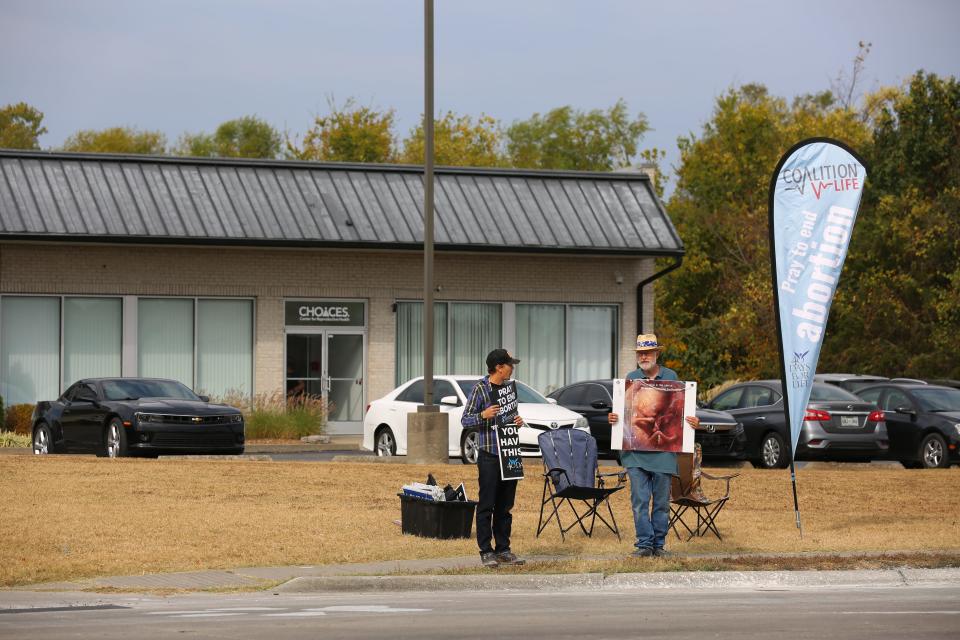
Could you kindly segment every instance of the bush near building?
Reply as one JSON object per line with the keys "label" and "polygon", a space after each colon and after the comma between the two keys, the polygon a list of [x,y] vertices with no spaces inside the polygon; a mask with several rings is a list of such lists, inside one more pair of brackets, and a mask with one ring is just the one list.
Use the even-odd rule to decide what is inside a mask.
{"label": "bush near building", "polygon": [[15,404],[7,408],[4,420],[4,429],[9,432],[30,436],[32,431],[32,423],[31,419],[33,414],[34,408],[34,404]]}
{"label": "bush near building", "polygon": [[25,435],[4,431],[0,431],[0,448],[27,448],[31,447],[32,439],[30,435]]}
{"label": "bush near building", "polygon": [[278,391],[271,394],[257,394],[252,397],[236,392],[231,392],[216,401],[241,409],[244,415],[246,439],[298,439],[310,435],[319,435],[325,432],[328,413],[331,407],[320,395],[300,394],[289,399],[283,392]]}

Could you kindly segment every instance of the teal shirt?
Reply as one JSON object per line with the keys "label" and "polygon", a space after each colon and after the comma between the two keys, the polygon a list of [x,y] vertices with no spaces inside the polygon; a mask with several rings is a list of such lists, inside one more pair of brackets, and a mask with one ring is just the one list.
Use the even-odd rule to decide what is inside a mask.
{"label": "teal shirt", "polygon": [[[624,451],[621,454],[621,462],[623,467],[637,467],[653,473],[662,473],[672,475],[677,475],[677,458],[674,452],[658,452]],[[679,378],[674,370],[661,365],[658,374],[654,379],[675,381]],[[648,379],[641,368],[629,372],[626,379]]]}

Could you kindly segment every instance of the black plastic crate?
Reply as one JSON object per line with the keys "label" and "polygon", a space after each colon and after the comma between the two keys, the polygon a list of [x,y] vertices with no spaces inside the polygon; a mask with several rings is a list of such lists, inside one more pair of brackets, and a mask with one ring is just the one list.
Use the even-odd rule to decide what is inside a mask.
{"label": "black plastic crate", "polygon": [[398,494],[401,501],[401,527],[403,533],[426,537],[443,539],[466,538],[471,537],[476,505],[476,501],[433,501],[402,494]]}

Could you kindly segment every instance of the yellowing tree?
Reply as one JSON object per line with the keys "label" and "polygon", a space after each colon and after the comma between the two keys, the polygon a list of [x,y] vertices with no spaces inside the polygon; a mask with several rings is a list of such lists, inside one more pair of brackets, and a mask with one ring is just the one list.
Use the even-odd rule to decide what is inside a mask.
{"label": "yellowing tree", "polygon": [[24,102],[10,104],[0,108],[0,148],[20,149],[39,150],[39,137],[48,131],[41,124],[44,114],[35,108]]}
{"label": "yellowing tree", "polygon": [[585,112],[566,106],[553,109],[545,115],[535,114],[527,120],[514,122],[506,131],[507,154],[510,166],[528,168],[606,171],[629,166],[635,162],[640,140],[649,127],[645,116],[641,113],[631,119],[626,102],[621,99],[605,111],[597,109]]}
{"label": "yellowing tree", "polygon": [[240,118],[227,121],[221,124],[213,135],[205,134],[184,134],[178,143],[177,154],[202,157],[253,158],[273,159],[279,155],[282,141],[280,135],[271,125],[255,116],[245,116]]}
{"label": "yellowing tree", "polygon": [[160,131],[142,131],[129,127],[114,127],[101,130],[81,130],[68,137],[63,146],[62,150],[72,152],[113,153],[154,155],[165,155],[166,139]]}
{"label": "yellowing tree", "polygon": [[313,127],[306,133],[302,146],[298,147],[294,141],[288,139],[286,145],[287,156],[294,159],[322,161],[385,163],[393,161],[395,143],[393,135],[394,110],[378,111],[371,107],[357,106],[351,98],[341,107],[330,101],[330,114],[316,117]]}
{"label": "yellowing tree", "polygon": [[[492,167],[504,164],[504,159],[500,152],[502,137],[497,121],[491,117],[483,114],[474,121],[470,115],[459,116],[450,111],[434,121],[435,164],[451,166]],[[404,141],[400,161],[409,164],[421,164],[425,162],[423,124],[413,129]]]}

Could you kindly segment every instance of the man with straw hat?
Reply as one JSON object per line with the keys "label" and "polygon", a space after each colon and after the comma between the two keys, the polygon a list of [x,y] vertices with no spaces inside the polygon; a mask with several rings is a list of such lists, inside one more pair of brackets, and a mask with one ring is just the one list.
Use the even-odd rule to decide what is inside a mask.
{"label": "man with straw hat", "polygon": [[[675,453],[660,451],[622,451],[621,462],[630,477],[632,507],[636,531],[636,549],[631,555],[638,557],[665,556],[669,554],[664,547],[668,530],[671,477],[677,474],[677,459]],[[656,362],[662,350],[655,334],[641,334],[636,339],[637,368],[625,377],[629,380],[658,380],[677,381],[678,377],[675,371]],[[698,418],[691,416],[686,419],[695,429],[699,424]],[[620,418],[617,413],[610,413],[608,419],[612,425]]]}

